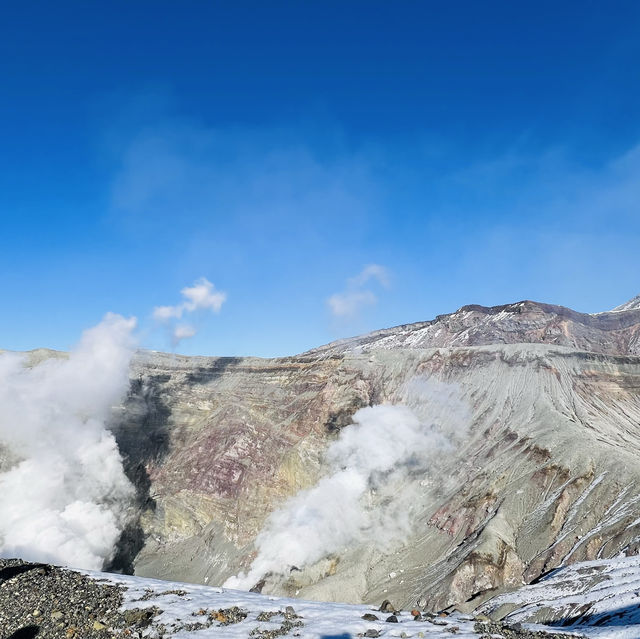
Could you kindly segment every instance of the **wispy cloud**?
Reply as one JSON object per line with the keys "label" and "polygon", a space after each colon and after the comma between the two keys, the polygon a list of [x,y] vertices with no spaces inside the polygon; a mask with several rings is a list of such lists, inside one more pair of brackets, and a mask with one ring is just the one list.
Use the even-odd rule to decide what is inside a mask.
{"label": "wispy cloud", "polygon": [[365,307],[375,305],[379,299],[371,289],[371,285],[377,285],[387,288],[390,284],[388,270],[383,266],[376,264],[371,264],[364,267],[360,273],[348,279],[345,290],[332,295],[327,299],[327,303],[333,316],[337,318],[352,318],[358,315]]}
{"label": "wispy cloud", "polygon": [[377,304],[377,298],[375,294],[370,291],[348,291],[350,292],[337,293],[328,298],[327,302],[331,311],[334,316],[343,318],[348,317],[352,317],[358,314],[364,307]]}
{"label": "wispy cloud", "polygon": [[240,231],[243,235],[242,247],[264,242],[265,237],[290,236],[294,231],[305,243],[334,242],[338,231],[344,237],[362,232],[370,223],[378,208],[379,194],[367,154],[344,147],[341,136],[328,126],[320,145],[301,139],[299,130],[275,127],[214,129],[195,122],[167,117],[139,130],[121,144],[120,166],[112,185],[113,214],[128,228],[144,233],[180,235],[215,231],[216,237],[230,238]]}
{"label": "wispy cloud", "polygon": [[182,340],[190,338],[194,336],[197,332],[194,326],[182,324],[175,326],[173,333],[173,339],[176,343]]}
{"label": "wispy cloud", "polygon": [[348,280],[349,285],[352,287],[361,287],[367,284],[371,280],[377,280],[383,287],[389,287],[390,281],[388,270],[383,266],[376,264],[370,264],[365,267],[358,275]]}
{"label": "wispy cloud", "polygon": [[183,288],[180,292],[185,301],[173,306],[156,306],[153,311],[153,318],[169,327],[171,332],[172,342],[175,347],[180,341],[193,337],[197,333],[197,329],[192,324],[182,323],[178,324],[177,320],[182,319],[185,315],[200,311],[210,311],[216,314],[220,311],[227,298],[226,292],[218,291],[208,279],[201,277],[191,286]]}
{"label": "wispy cloud", "polygon": [[186,300],[183,304],[184,309],[190,312],[201,309],[209,309],[216,313],[220,311],[222,305],[226,300],[227,296],[225,292],[221,292],[216,290],[213,284],[203,277],[196,281],[193,286],[182,288],[181,293]]}

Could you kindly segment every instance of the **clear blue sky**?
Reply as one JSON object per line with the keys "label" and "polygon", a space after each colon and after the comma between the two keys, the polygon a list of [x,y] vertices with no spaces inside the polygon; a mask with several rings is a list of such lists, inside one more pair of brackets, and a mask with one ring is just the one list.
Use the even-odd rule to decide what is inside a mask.
{"label": "clear blue sky", "polygon": [[170,351],[169,333],[152,318],[153,307],[181,305],[180,290],[204,276],[227,296],[218,313],[205,309],[188,314],[198,333],[177,345],[178,352],[217,355],[290,355],[334,339],[391,325],[428,319],[469,303],[498,304],[527,298],[566,305],[587,313],[611,308],[640,292],[640,2],[481,2],[389,1],[255,2],[146,1],[72,2],[4,2],[0,33],[0,242],[0,349],[67,348],[108,310],[139,317],[144,346]]}

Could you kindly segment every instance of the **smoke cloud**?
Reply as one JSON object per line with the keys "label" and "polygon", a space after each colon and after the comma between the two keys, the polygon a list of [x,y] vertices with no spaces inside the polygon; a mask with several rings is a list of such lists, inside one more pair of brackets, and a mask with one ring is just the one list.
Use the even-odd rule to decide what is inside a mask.
{"label": "smoke cloud", "polygon": [[181,294],[185,301],[175,306],[159,306],[154,308],[153,318],[169,327],[174,348],[180,341],[194,336],[197,332],[196,328],[189,324],[178,324],[177,321],[187,314],[202,310],[209,310],[215,313],[219,312],[227,297],[226,292],[218,291],[210,281],[203,277],[194,282],[193,286],[182,288]]}
{"label": "smoke cloud", "polygon": [[[271,514],[256,541],[258,553],[248,572],[229,579],[224,585],[230,588],[249,589],[268,573],[286,575],[292,566],[301,567],[315,562],[332,553],[359,543],[375,543],[382,547],[401,542],[411,531],[412,524],[408,504],[397,496],[399,485],[413,478],[423,478],[445,453],[454,449],[457,442],[463,439],[470,422],[469,409],[461,394],[459,387],[430,379],[416,379],[406,386],[402,405],[382,405],[360,409],[353,415],[353,424],[342,429],[338,439],[331,444],[326,453],[329,472],[313,487],[300,492]],[[381,499],[383,494],[394,495],[389,499]]]}
{"label": "smoke cloud", "polygon": [[25,355],[10,353],[0,354],[0,470],[5,470],[0,477],[0,555],[99,570],[110,556],[126,521],[134,490],[124,473],[122,462],[114,437],[105,427],[113,407],[121,401],[129,386],[128,369],[134,346],[132,334],[137,321],[109,313],[100,324],[84,333],[80,342],[68,357],[53,357],[31,366]]}

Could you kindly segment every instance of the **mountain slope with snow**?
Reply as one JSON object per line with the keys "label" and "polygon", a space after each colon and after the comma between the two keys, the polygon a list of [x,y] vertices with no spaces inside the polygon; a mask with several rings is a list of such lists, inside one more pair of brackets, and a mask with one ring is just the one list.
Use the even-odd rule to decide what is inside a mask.
{"label": "mountain slope with snow", "polygon": [[636,310],[640,309],[640,294],[632,299],[625,303],[614,308],[612,312],[617,312],[631,310]]}
{"label": "mountain slope with snow", "polygon": [[314,354],[338,353],[362,351],[367,352],[378,349],[452,347],[506,344],[540,343],[615,355],[640,354],[640,296],[607,313],[590,314],[580,313],[564,307],[528,301],[492,307],[473,305],[465,306],[451,314],[438,316],[432,321],[415,323],[377,331],[363,336],[337,341],[309,352]]}

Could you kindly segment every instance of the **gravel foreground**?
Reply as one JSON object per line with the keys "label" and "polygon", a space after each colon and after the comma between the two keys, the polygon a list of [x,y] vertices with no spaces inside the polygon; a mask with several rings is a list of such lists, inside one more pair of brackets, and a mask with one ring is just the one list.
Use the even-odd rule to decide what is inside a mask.
{"label": "gravel foreground", "polygon": [[[113,575],[114,583],[81,572],[44,564],[31,563],[16,559],[0,559],[0,639],[107,639],[114,636],[129,639],[183,637],[193,635],[195,639],[214,637],[273,639],[286,636],[343,639],[359,637],[435,637],[471,637],[514,639],[566,639],[567,635],[529,630],[473,617],[414,615],[408,611],[374,610],[364,615],[354,607],[338,604],[313,604],[326,607],[325,619],[308,619],[290,606],[273,608],[275,598],[250,595],[252,605],[243,607],[233,606],[222,608],[197,606],[175,623],[167,624],[162,605],[172,600],[189,601],[192,593],[178,589],[162,590],[162,581],[156,589],[144,586],[133,600],[123,577]],[[305,627],[306,623],[331,622],[333,608],[339,609],[338,621],[347,622],[342,626],[334,623],[330,633]],[[369,629],[362,628],[361,632],[345,632],[345,626],[354,622],[362,624],[362,619],[374,622]],[[223,589],[211,589],[211,604]],[[245,593],[235,593],[242,598]]]}
{"label": "gravel foreground", "polygon": [[125,618],[119,610],[123,600],[123,587],[100,583],[80,573],[44,564],[27,563],[17,559],[0,559],[0,638],[5,639],[27,639],[34,636],[40,639],[103,639],[108,635],[103,631],[110,626],[125,629]]}

